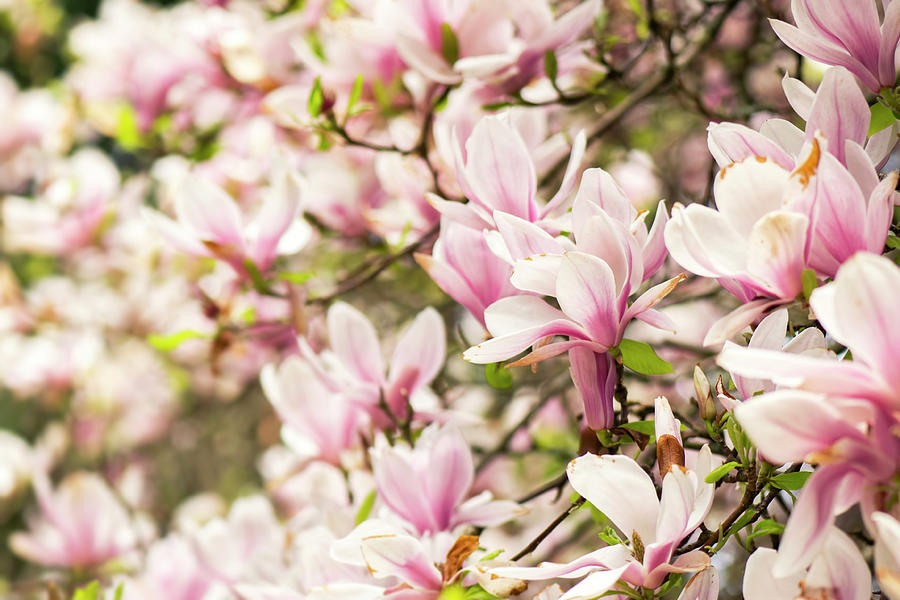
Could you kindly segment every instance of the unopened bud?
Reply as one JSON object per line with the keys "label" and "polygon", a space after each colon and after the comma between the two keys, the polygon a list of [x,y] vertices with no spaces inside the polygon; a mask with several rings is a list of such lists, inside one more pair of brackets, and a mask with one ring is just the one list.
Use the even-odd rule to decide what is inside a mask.
{"label": "unopened bud", "polygon": [[695,394],[698,404],[701,418],[707,421],[716,419],[716,407],[712,396],[710,383],[706,375],[697,363],[694,368],[693,373],[693,381]]}

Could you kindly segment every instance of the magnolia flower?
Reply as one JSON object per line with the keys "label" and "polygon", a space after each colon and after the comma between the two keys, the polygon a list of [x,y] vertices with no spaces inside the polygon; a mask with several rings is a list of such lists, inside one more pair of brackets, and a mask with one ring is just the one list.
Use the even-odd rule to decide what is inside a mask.
{"label": "magnolia flower", "polygon": [[486,308],[501,298],[519,293],[509,281],[512,270],[510,266],[491,251],[481,231],[467,227],[444,218],[441,223],[441,233],[432,250],[432,255],[416,254],[415,259],[441,289],[465,308],[484,325],[484,313]]}
{"label": "magnolia flower", "polygon": [[326,378],[334,381],[333,390],[339,389],[364,406],[380,426],[387,425],[390,419],[379,406],[381,398],[396,419],[405,419],[408,410],[426,410],[430,409],[427,387],[443,366],[446,355],[446,334],[443,320],[438,312],[430,307],[419,313],[411,325],[402,333],[393,352],[386,376],[377,334],[370,321],[361,313],[346,303],[337,302],[328,310],[327,323],[332,352],[317,357],[305,344],[301,344],[305,357],[315,366],[327,374]]}
{"label": "magnolia flower", "polygon": [[356,583],[334,583],[311,590],[310,598],[317,600],[337,600],[345,598],[374,599],[382,596],[402,600],[437,600],[444,583],[443,573],[435,563],[443,559],[452,542],[451,537],[443,536],[437,539],[411,535],[390,523],[377,519],[370,519],[365,521],[346,537],[331,545],[331,558],[341,563],[366,568],[373,578],[380,580],[378,584]]}
{"label": "magnolia flower", "polygon": [[884,87],[893,88],[896,82],[895,52],[900,41],[900,6],[895,2],[885,3],[885,14],[883,26],[879,21],[878,9],[875,0],[792,0],[791,7],[796,26],[780,21],[771,20],[772,27],[784,43],[802,55],[827,64],[844,66],[859,79],[862,85],[877,94]]}
{"label": "magnolia flower", "polygon": [[746,400],[735,408],[734,414],[751,439],[768,460],[776,464],[790,462],[808,462],[819,465],[805,485],[788,522],[779,549],[774,575],[784,576],[808,564],[823,546],[828,529],[836,516],[858,502],[875,494],[877,487],[891,478],[900,463],[900,440],[890,434],[890,416],[865,400],[830,396],[799,390],[779,390]]}
{"label": "magnolia flower", "polygon": [[110,560],[121,557],[136,547],[138,536],[135,526],[125,509],[104,481],[96,474],[81,472],[70,474],[54,491],[46,474],[40,471],[34,475],[33,482],[40,511],[40,517],[29,519],[30,532],[15,532],[10,538],[10,545],[15,552],[30,561],[51,566],[86,568],[98,566]]}
{"label": "magnolia flower", "polygon": [[[490,363],[509,358],[534,345],[534,351],[516,364],[532,364],[568,351],[574,379],[584,399],[586,425],[594,430],[606,428],[612,425],[615,360],[606,352],[622,341],[626,326],[636,317],[656,327],[674,329],[672,321],[653,308],[683,279],[681,275],[650,288],[629,305],[628,299],[660,266],[665,256],[662,240],[666,217],[664,205],[660,204],[653,227],[648,231],[641,217],[608,174],[599,170],[589,170],[583,177],[572,213],[575,244],[565,238],[554,238],[528,220],[497,211],[493,215],[498,226],[499,252],[516,265],[510,282],[523,292],[554,296],[560,305],[558,309],[533,296],[519,295],[498,300],[485,311],[485,323],[494,338],[468,349],[463,357],[475,363]],[[544,344],[537,342],[557,335],[569,337],[568,341]]]}
{"label": "magnolia flower", "polygon": [[712,123],[709,127],[708,143],[710,151],[720,167],[754,156],[767,157],[788,170],[794,169],[805,142],[812,143],[817,135],[827,140],[826,149],[848,168],[868,194],[871,180],[878,184],[875,167],[884,162],[897,140],[890,137],[891,128],[867,138],[872,115],[864,94],[844,68],[835,67],[827,70],[817,90],[813,92],[800,80],[786,76],[782,83],[783,90],[794,111],[806,122],[805,132],[786,120],[774,118],[766,120],[758,131],[736,123]]}
{"label": "magnolia flower", "polygon": [[247,261],[251,261],[258,271],[265,272],[270,268],[277,255],[297,252],[308,241],[311,231],[308,225],[298,218],[300,211],[300,181],[285,169],[275,177],[275,183],[265,196],[259,211],[253,220],[245,222],[241,209],[233,199],[220,188],[198,177],[187,177],[182,185],[182,190],[176,197],[175,209],[177,221],[148,210],[144,213],[171,244],[180,251],[196,256],[215,258],[226,262],[240,275],[247,276]]}
{"label": "magnolia flower", "polygon": [[[282,437],[287,445],[302,457],[315,457],[339,466],[344,451],[357,445],[360,428],[368,422],[368,415],[362,407],[340,389],[338,385],[299,356],[290,356],[279,367],[269,364],[263,367],[260,378],[263,389],[282,422]],[[320,400],[327,397],[329,401],[324,403]]]}
{"label": "magnolia flower", "polygon": [[441,428],[430,424],[412,448],[400,443],[390,446],[383,438],[379,438],[371,452],[375,481],[379,496],[392,511],[410,524],[419,535],[452,530],[462,524],[488,526],[500,524],[522,513],[522,509],[516,503],[507,501],[492,501],[488,490],[464,502],[474,481],[474,466],[469,446],[456,427],[446,425]]}
{"label": "magnolia flower", "polygon": [[[621,544],[601,548],[566,564],[544,563],[537,567],[503,567],[492,570],[496,575],[529,580],[541,580],[554,578],[583,579],[559,600],[587,600],[603,595],[620,580],[632,585],[652,589],[660,586],[669,573],[701,571],[709,566],[709,558],[701,551],[692,551],[672,561],[673,555],[680,542],[697,528],[706,516],[711,506],[715,486],[703,481],[714,467],[712,456],[707,446],[699,452],[696,470],[687,470],[676,461],[666,473],[661,467],[662,495],[658,498],[652,478],[634,460],[627,456],[586,454],[572,461],[567,468],[569,480],[575,490],[610,520],[624,536]],[[666,446],[672,445],[683,450],[677,424],[665,399],[660,397],[656,403],[659,440],[670,435],[671,441],[661,442]]]}
{"label": "magnolia flower", "polygon": [[809,266],[824,275],[832,275],[842,263],[859,250],[880,251],[886,238],[890,219],[896,175],[892,175],[874,187],[867,199],[854,179],[833,155],[824,152],[823,140],[816,138],[807,148],[805,158],[790,172],[772,159],[760,156],[747,158],[722,169],[716,177],[714,194],[718,211],[696,203],[685,208],[677,205],[665,233],[666,244],[673,258],[685,268],[701,276],[716,278],[744,304],[714,325],[704,341],[708,345],[720,343],[775,306],[792,301],[802,290],[802,272]]}
{"label": "magnolia flower", "polygon": [[[809,356],[835,356],[828,350],[824,334],[817,327],[808,327],[785,343],[789,318],[787,309],[779,309],[766,317],[757,325],[749,341],[748,348],[780,351]],[[746,400],[752,397],[759,392],[769,392],[775,390],[775,385],[769,380],[741,376],[737,373],[732,373],[731,377],[741,397]],[[731,341],[726,341],[724,348],[739,347]]]}
{"label": "magnolia flower", "polygon": [[900,269],[887,258],[867,253],[857,253],[839,269],[834,281],[813,291],[809,303],[821,325],[838,342],[850,349],[853,360],[836,361],[799,354],[790,354],[776,351],[729,346],[719,355],[718,362],[723,368],[748,377],[770,379],[780,384],[805,390],[870,400],[890,411],[900,410],[900,371],[896,359],[900,354],[900,322],[892,316],[896,307],[893,300],[900,296]]}
{"label": "magnolia flower", "polygon": [[481,117],[465,144],[466,155],[463,159],[458,141],[452,144],[456,157],[457,178],[461,189],[470,202],[464,205],[457,202],[451,202],[432,195],[430,199],[435,208],[447,217],[477,230],[494,227],[493,211],[503,212],[531,222],[543,222],[548,229],[559,231],[558,225],[547,220],[555,214],[565,212],[567,198],[576,185],[577,170],[585,151],[586,138],[582,131],[576,136],[563,180],[556,194],[542,207],[537,201],[537,180],[534,163],[526,143],[511,122],[508,113]]}
{"label": "magnolia flower", "polygon": [[808,568],[799,568],[789,573],[779,575],[776,570],[777,552],[769,548],[758,548],[748,559],[743,579],[743,597],[747,600],[793,600],[798,597],[809,598],[824,597],[836,600],[868,600],[871,596],[871,574],[855,543],[844,533],[835,527],[827,528],[826,544]]}

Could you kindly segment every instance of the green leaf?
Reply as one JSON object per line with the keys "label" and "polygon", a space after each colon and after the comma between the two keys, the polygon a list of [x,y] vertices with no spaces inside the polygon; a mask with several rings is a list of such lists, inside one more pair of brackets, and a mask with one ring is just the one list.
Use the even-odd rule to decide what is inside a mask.
{"label": "green leaf", "polygon": [[741,530],[753,521],[755,514],[754,508],[749,508],[739,517],[729,529],[726,538]]}
{"label": "green leaf", "polygon": [[300,272],[291,272],[279,273],[277,277],[278,279],[287,281],[298,285],[305,283],[313,276],[313,272],[309,271],[302,271]]}
{"label": "green leaf", "polygon": [[271,293],[271,290],[257,267],[252,259],[248,258],[244,260],[244,266],[250,276],[252,282],[255,290],[261,294],[267,295]]}
{"label": "green leaf", "polygon": [[376,496],[376,491],[372,490],[366,497],[360,506],[355,517],[355,525],[359,525],[368,519],[375,502]]}
{"label": "green leaf", "polygon": [[309,96],[307,108],[310,115],[314,119],[319,117],[324,103],[324,96],[321,85],[321,77],[317,77],[315,80]]}
{"label": "green leaf", "polygon": [[114,600],[121,600],[123,596],[124,590],[124,583],[120,583],[117,587],[115,591]]}
{"label": "green leaf", "polygon": [[782,473],[773,477],[768,481],[771,485],[779,489],[786,490],[797,490],[803,487],[811,474],[811,472],[790,472],[788,473]]}
{"label": "green leaf", "polygon": [[451,26],[446,22],[441,24],[441,50],[443,58],[452,66],[459,58],[459,45],[458,40]]}
{"label": "green leaf", "polygon": [[764,519],[755,524],[750,534],[747,538],[748,542],[751,539],[765,535],[781,535],[786,527],[782,524],[770,519]]}
{"label": "green leaf", "polygon": [[499,549],[485,555],[479,559],[479,562],[493,560],[503,552],[503,549]]}
{"label": "green leaf", "polygon": [[485,365],[485,377],[489,385],[494,388],[500,390],[505,390],[510,388],[513,384],[512,376],[508,370],[500,365],[500,363],[493,363]]}
{"label": "green leaf", "polygon": [[142,146],[143,138],[139,128],[135,109],[130,105],[123,105],[119,110],[117,116],[115,139],[124,150],[133,151]]}
{"label": "green leaf", "polygon": [[655,424],[654,420],[646,420],[644,421],[635,421],[626,423],[622,425],[623,428],[627,428],[642,434],[653,437],[655,436]]}
{"label": "green leaf", "polygon": [[205,339],[209,337],[208,335],[195,330],[184,330],[179,332],[168,335],[152,334],[147,336],[148,343],[156,349],[163,352],[169,352],[174,350],[184,342],[190,339]]}
{"label": "green leaf", "polygon": [[93,581],[84,587],[76,590],[73,596],[72,600],[98,600],[100,589],[98,581]]}
{"label": "green leaf", "polygon": [[888,238],[886,240],[886,246],[891,249],[900,249],[900,238],[893,234],[889,234]]}
{"label": "green leaf", "polygon": [[345,116],[345,122],[354,114],[353,110],[356,104],[362,95],[364,83],[364,78],[362,74],[358,74],[355,80],[348,99]]}
{"label": "green leaf", "polygon": [[544,56],[544,70],[548,78],[555,86],[558,73],[558,65],[557,58],[554,51],[552,50],[547,50]]}
{"label": "green leaf", "polygon": [[802,272],[801,278],[802,284],[802,291],[803,297],[808,301],[812,292],[818,285],[818,281],[815,270],[806,267]]}
{"label": "green leaf", "polygon": [[740,467],[740,463],[733,461],[731,461],[715,469],[708,474],[705,479],[705,483],[714,483],[720,480],[729,472],[736,467]]}
{"label": "green leaf", "polygon": [[655,375],[668,373],[672,373],[673,369],[672,365],[658,356],[650,345],[636,340],[623,339],[618,347],[622,355],[624,365],[635,372],[647,375]]}
{"label": "green leaf", "polygon": [[897,119],[891,109],[880,102],[878,102],[870,107],[871,114],[871,118],[868,136],[871,136],[893,125]]}

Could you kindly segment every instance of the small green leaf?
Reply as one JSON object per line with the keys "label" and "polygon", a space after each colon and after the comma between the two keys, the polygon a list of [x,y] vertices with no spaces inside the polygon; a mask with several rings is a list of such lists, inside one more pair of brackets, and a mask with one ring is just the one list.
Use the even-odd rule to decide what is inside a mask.
{"label": "small green leaf", "polygon": [[299,285],[307,282],[314,274],[310,271],[303,271],[299,272],[291,272],[279,273],[277,277],[278,279],[287,281]]}
{"label": "small green leaf", "polygon": [[900,237],[893,234],[889,234],[888,238],[886,240],[886,246],[891,249],[900,249]]}
{"label": "small green leaf", "polygon": [[647,420],[643,421],[635,421],[626,423],[621,426],[623,427],[651,437],[655,437],[655,424],[654,420]]}
{"label": "small green leaf", "polygon": [[513,384],[512,376],[508,370],[500,365],[500,363],[493,363],[485,365],[485,377],[489,385],[494,388],[500,390],[505,390],[510,388]]}
{"label": "small green leaf", "polygon": [[443,58],[452,66],[459,58],[459,45],[458,40],[451,26],[446,22],[441,24],[441,49]]}
{"label": "small green leaf", "polygon": [[755,513],[753,508],[749,508],[739,517],[729,529],[726,537],[730,536],[747,526],[754,519]]}
{"label": "small green leaf", "polygon": [[258,268],[252,259],[248,258],[244,260],[244,266],[250,276],[252,282],[255,290],[261,294],[266,295],[272,293],[268,285],[262,276]]}
{"label": "small green leaf", "polygon": [[195,330],[185,330],[169,335],[151,334],[147,336],[148,343],[156,349],[163,352],[169,352],[174,350],[184,342],[190,339],[204,339],[209,337],[208,335]]}
{"label": "small green leaf", "polygon": [[721,479],[733,469],[740,466],[739,462],[731,461],[715,469],[708,474],[705,479],[705,483],[715,483]]}
{"label": "small green leaf", "polygon": [[364,83],[364,78],[362,74],[358,74],[355,80],[348,99],[345,116],[345,122],[354,114],[353,110],[356,104],[362,95]]}
{"label": "small green leaf", "polygon": [[673,369],[672,365],[658,356],[650,345],[636,340],[623,339],[618,347],[622,355],[624,365],[635,372],[647,375],[654,375],[672,373]]}
{"label": "small green leaf", "polygon": [[355,523],[357,526],[367,520],[374,505],[376,494],[375,490],[372,490],[363,501],[358,510],[355,517]]}
{"label": "small green leaf", "polygon": [[479,559],[479,562],[487,561],[495,559],[498,556],[503,552],[503,549],[499,549],[485,555]]}
{"label": "small green leaf", "polygon": [[770,519],[765,519],[756,523],[747,539],[748,540],[765,535],[781,535],[786,527],[782,524]]}
{"label": "small green leaf", "polygon": [[544,71],[548,78],[555,86],[558,73],[558,65],[557,58],[554,51],[552,50],[547,50],[544,56]]}
{"label": "small green leaf", "polygon": [[121,600],[123,596],[124,590],[124,583],[120,583],[117,587],[115,591],[114,600]]}
{"label": "small green leaf", "polygon": [[768,481],[771,485],[779,489],[786,490],[797,490],[803,487],[811,474],[811,472],[790,472],[788,473],[782,473],[773,477]]}
{"label": "small green leaf", "polygon": [[808,301],[812,292],[818,285],[818,281],[816,273],[812,268],[805,268],[802,272],[801,278],[802,284],[802,291],[803,297]]}
{"label": "small green leaf", "polygon": [[315,80],[308,99],[308,112],[313,119],[320,117],[324,101],[324,96],[321,85],[321,77],[317,77]]}
{"label": "small green leaf", "polygon": [[116,132],[115,136],[118,143],[122,148],[128,151],[134,151],[142,145],[142,135],[139,128],[135,109],[130,105],[123,105],[119,110],[117,115]]}
{"label": "small green leaf", "polygon": [[870,107],[871,114],[871,118],[868,136],[871,136],[893,125],[897,119],[891,109],[879,101]]}
{"label": "small green leaf", "polygon": [[72,600],[97,600],[100,590],[99,584],[96,580],[83,587],[76,590]]}

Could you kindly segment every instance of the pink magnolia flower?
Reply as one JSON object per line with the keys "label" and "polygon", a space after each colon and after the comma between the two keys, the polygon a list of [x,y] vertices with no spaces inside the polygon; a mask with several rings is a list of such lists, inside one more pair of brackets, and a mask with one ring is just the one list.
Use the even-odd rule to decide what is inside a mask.
{"label": "pink magnolia flower", "polygon": [[[459,142],[452,144],[456,157],[456,166],[458,182],[463,193],[470,201],[466,204],[444,200],[431,195],[431,203],[447,217],[477,230],[494,227],[492,213],[499,211],[533,222],[546,221],[556,214],[565,212],[567,198],[576,185],[577,171],[585,150],[586,139],[582,131],[576,136],[566,171],[559,189],[546,204],[540,205],[537,198],[537,180],[535,166],[527,145],[511,122],[507,113],[482,117],[475,126],[465,144],[465,159],[462,155]],[[559,231],[558,225],[547,221],[546,228]]]}
{"label": "pink magnolia flower", "polygon": [[[565,238],[554,238],[526,219],[495,211],[502,251],[516,266],[510,282],[522,292],[552,296],[559,302],[559,309],[532,295],[511,296],[495,302],[485,312],[485,323],[494,338],[468,349],[463,357],[475,363],[490,363],[509,358],[534,345],[535,351],[515,364],[531,364],[569,351],[573,377],[584,399],[586,424],[595,430],[612,426],[615,360],[606,352],[621,342],[626,327],[635,317],[657,327],[673,329],[672,321],[653,308],[683,279],[681,275],[650,288],[629,305],[628,299],[641,284],[658,270],[665,256],[662,240],[666,219],[665,207],[660,203],[654,224],[649,233],[643,220],[609,175],[600,170],[588,170],[584,176],[571,213],[575,245]],[[537,345],[539,340],[557,335],[569,337],[569,341]]]}
{"label": "pink magnolia flower", "polygon": [[[756,327],[748,344],[748,348],[780,351],[809,356],[835,356],[828,350],[824,334],[818,328],[808,327],[785,343],[789,318],[787,309],[780,309],[765,317]],[[742,399],[749,399],[759,392],[769,392],[775,390],[775,385],[770,381],[762,379],[741,376],[737,373],[732,373],[731,377]],[[724,348],[739,347],[732,342],[726,341]]]}
{"label": "pink magnolia flower", "polygon": [[[662,494],[659,498],[652,479],[634,460],[627,456],[586,454],[572,461],[567,468],[570,483],[577,492],[612,521],[627,541],[599,549],[565,564],[544,563],[537,567],[503,567],[492,570],[499,576],[531,580],[540,580],[556,578],[583,579],[559,600],[585,600],[603,595],[620,580],[632,585],[652,589],[661,585],[668,574],[674,572],[697,572],[709,567],[709,558],[701,551],[692,551],[672,561],[674,552],[680,542],[697,528],[706,516],[712,504],[715,485],[703,481],[715,466],[709,448],[705,446],[699,454],[696,470],[688,470],[676,465],[662,475]],[[672,417],[666,400],[660,397],[657,401],[658,434],[665,433],[681,444],[677,423]]]}
{"label": "pink magnolia flower", "polygon": [[103,480],[96,474],[81,472],[70,474],[54,491],[46,474],[40,471],[32,478],[41,516],[29,519],[30,532],[15,532],[10,538],[10,545],[15,552],[30,561],[50,566],[87,568],[99,566],[110,560],[122,557],[136,547],[139,535],[128,513]]}
{"label": "pink magnolia flower", "polygon": [[[277,369],[272,363],[265,366],[260,375],[263,390],[282,421],[282,438],[296,453],[305,458],[318,458],[336,465],[341,464],[341,456],[345,450],[358,446],[360,429],[369,422],[367,411],[340,389],[339,385],[298,356],[290,356]],[[329,402],[323,403],[320,399],[329,397]]]}
{"label": "pink magnolia flower", "polygon": [[845,69],[836,67],[827,70],[817,90],[813,92],[797,78],[785,77],[782,84],[784,92],[793,109],[806,123],[805,132],[786,120],[774,118],[765,121],[758,131],[736,123],[712,123],[709,127],[708,140],[710,151],[721,168],[752,156],[765,156],[790,171],[796,167],[805,142],[810,143],[818,136],[825,138],[827,144],[826,149],[851,171],[862,187],[874,178],[877,184],[876,166],[884,162],[897,139],[884,139],[890,132],[890,128],[868,138],[871,116],[870,108],[863,93]]}
{"label": "pink magnolia flower", "polygon": [[816,138],[807,148],[805,158],[791,171],[765,156],[747,158],[722,169],[716,177],[714,194],[718,211],[695,203],[686,208],[676,205],[665,233],[666,244],[672,257],[685,268],[701,276],[714,277],[744,304],[715,324],[704,342],[709,345],[720,343],[775,306],[790,302],[800,293],[803,269],[811,267],[823,275],[832,275],[842,263],[858,250],[880,251],[886,238],[890,219],[896,174],[875,185],[867,199],[856,181],[834,156],[824,151],[823,140]]}
{"label": "pink magnolia flower", "polygon": [[240,275],[247,276],[246,261],[251,260],[260,272],[268,270],[278,254],[295,253],[306,244],[310,234],[309,226],[299,219],[300,209],[300,182],[285,170],[275,176],[275,183],[265,196],[258,212],[252,220],[246,221],[239,205],[220,188],[200,178],[189,177],[183,182],[182,191],[176,198],[175,210],[177,222],[151,210],[144,213],[164,236],[175,248],[192,255],[219,259],[227,263]]}
{"label": "pink magnolia flower", "polygon": [[775,463],[808,462],[819,465],[804,487],[785,530],[779,549],[779,557],[774,574],[780,577],[808,564],[824,544],[828,528],[836,516],[851,506],[875,493],[875,488],[890,479],[900,463],[900,440],[890,434],[891,416],[865,400],[832,396],[800,390],[779,390],[748,399],[735,408],[735,416],[755,444],[768,460]]}
{"label": "pink magnolia flower", "polygon": [[441,233],[433,248],[431,255],[415,254],[416,261],[445,293],[462,305],[485,326],[484,315],[486,308],[501,298],[517,294],[518,290],[509,281],[512,270],[510,266],[492,252],[482,232],[452,221],[445,217],[441,223]]}
{"label": "pink magnolia flower", "polygon": [[730,346],[719,355],[718,362],[723,368],[749,377],[769,379],[781,384],[809,391],[868,399],[893,412],[900,410],[900,371],[896,359],[900,352],[900,323],[892,316],[895,308],[894,300],[900,292],[900,269],[887,258],[867,253],[857,253],[840,268],[834,281],[813,291],[809,304],[820,323],[835,340],[850,349],[854,360],[835,361],[827,359],[760,349],[753,349]]}
{"label": "pink magnolia flower", "polygon": [[777,552],[769,548],[759,548],[748,559],[743,579],[743,597],[747,600],[792,600],[799,597],[807,598],[824,597],[840,600],[868,600],[871,596],[871,574],[855,543],[844,533],[835,527],[826,530],[827,542],[808,568],[803,567],[782,575],[776,574]]}
{"label": "pink magnolia flower", "polygon": [[337,562],[365,568],[379,583],[336,583],[313,589],[309,597],[324,600],[338,600],[342,598],[356,598],[366,600],[384,597],[400,600],[434,600],[438,598],[444,583],[442,572],[435,563],[443,560],[453,541],[452,536],[445,535],[434,538],[419,535],[413,536],[399,527],[378,519],[370,519],[365,521],[346,537],[332,544],[331,555]]}
{"label": "pink magnolia flower", "polygon": [[91,244],[99,233],[119,191],[120,175],[114,164],[101,152],[92,148],[84,148],[67,159],[50,163],[48,176],[39,183],[40,193],[35,199],[11,196],[4,199],[2,206],[4,246],[8,251],[22,251],[60,255],[72,252]]}
{"label": "pink magnolia flower", "polygon": [[420,534],[432,534],[444,531],[450,531],[463,524],[482,526],[498,525],[523,513],[518,504],[508,501],[492,501],[490,492],[486,491],[465,501],[474,481],[474,465],[468,444],[456,428],[447,424],[440,428],[433,424],[426,428],[412,449],[400,442],[390,447],[383,438],[379,438],[371,452],[376,488],[380,497],[391,510],[407,522]]}
{"label": "pink magnolia flower", "polygon": [[844,66],[859,79],[862,85],[877,94],[884,87],[893,88],[896,83],[895,53],[900,39],[900,6],[895,2],[885,3],[885,15],[883,25],[879,21],[878,8],[874,0],[792,0],[791,7],[796,26],[777,20],[770,21],[777,35],[790,47],[802,55],[827,64]]}
{"label": "pink magnolia flower", "polygon": [[316,358],[312,351],[306,351],[305,356],[321,369],[330,373],[347,394],[365,407],[379,426],[386,426],[390,421],[378,406],[381,397],[396,419],[405,419],[408,410],[426,412],[431,409],[427,387],[443,366],[446,355],[446,334],[443,320],[438,312],[430,307],[419,313],[413,322],[401,335],[394,350],[386,377],[377,335],[370,321],[361,313],[346,303],[337,302],[328,310],[327,323],[332,353]]}

